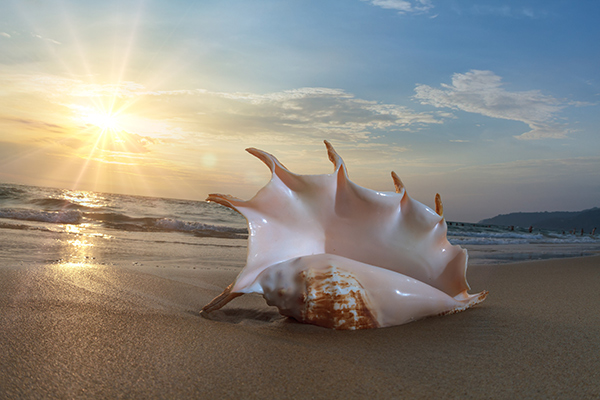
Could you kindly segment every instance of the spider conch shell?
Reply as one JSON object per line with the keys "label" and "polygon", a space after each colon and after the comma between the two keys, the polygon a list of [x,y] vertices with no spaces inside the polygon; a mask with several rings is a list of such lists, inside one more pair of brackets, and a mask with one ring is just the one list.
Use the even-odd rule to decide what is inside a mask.
{"label": "spider conch shell", "polygon": [[271,154],[252,148],[246,150],[265,163],[272,172],[271,181],[250,200],[245,201],[226,195],[212,194],[206,199],[238,211],[247,219],[249,231],[247,263],[235,280],[224,292],[203,308],[203,314],[220,308],[234,298],[246,293],[261,293],[269,305],[277,306],[281,314],[294,318],[299,321],[336,329],[358,329],[399,325],[429,316],[447,314],[464,310],[484,300],[487,291],[470,296],[466,279],[467,251],[448,242],[441,198],[436,194],[436,211],[410,198],[396,173],[392,172],[396,192],[379,192],[361,187],[350,181],[343,161],[329,142],[325,141],[329,158],[335,167],[333,174],[313,175],[298,175],[289,171]]}

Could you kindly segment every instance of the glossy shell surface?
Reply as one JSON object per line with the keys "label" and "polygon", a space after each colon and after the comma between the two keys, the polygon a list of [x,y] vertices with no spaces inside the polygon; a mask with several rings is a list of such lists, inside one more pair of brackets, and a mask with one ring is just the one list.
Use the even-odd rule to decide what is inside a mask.
{"label": "glossy shell surface", "polygon": [[273,156],[257,149],[246,150],[266,164],[272,172],[271,180],[252,199],[245,201],[227,195],[211,194],[208,199],[240,212],[248,221],[249,237],[247,263],[234,282],[219,296],[202,310],[208,312],[220,308],[233,298],[245,293],[261,293],[270,305],[277,306],[281,313],[301,321],[335,329],[358,329],[398,325],[428,316],[461,311],[484,300],[487,291],[469,296],[466,278],[467,251],[448,242],[441,200],[436,196],[436,211],[411,198],[396,174],[391,173],[396,192],[380,192],[364,188],[350,181],[343,161],[329,143],[325,142],[329,158],[334,165],[334,173],[318,175],[300,175],[292,173]]}

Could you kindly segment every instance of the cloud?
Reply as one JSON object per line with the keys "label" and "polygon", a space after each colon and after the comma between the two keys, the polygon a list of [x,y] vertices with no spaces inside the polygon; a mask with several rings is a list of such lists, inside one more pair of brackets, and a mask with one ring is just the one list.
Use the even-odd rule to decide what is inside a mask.
{"label": "cloud", "polygon": [[521,8],[517,8],[506,5],[495,5],[475,4],[470,8],[470,12],[475,15],[486,16],[491,15],[489,16],[512,18],[528,18],[533,19],[542,18],[547,16],[547,12],[540,10],[535,10],[527,7]]}
{"label": "cloud", "polygon": [[113,137],[108,145],[103,146],[103,150],[107,151],[123,153],[146,153],[150,152],[149,146],[158,143],[158,140],[152,138],[130,133],[125,131],[121,131],[112,135]]}
{"label": "cloud", "polygon": [[397,11],[401,14],[414,13],[423,13],[429,11],[433,6],[430,0],[411,0],[413,1],[405,0],[362,0],[367,1],[371,4],[385,9],[391,9]]}
{"label": "cloud", "polygon": [[270,131],[270,133],[286,132],[319,137],[337,137],[349,139],[366,139],[375,130],[401,130],[418,129],[418,125],[441,122],[430,113],[417,113],[405,107],[393,104],[388,104],[356,98],[351,94],[339,89],[319,88],[301,88],[292,90],[265,94],[237,93],[214,93],[206,92],[195,94],[199,101],[204,102],[211,98],[220,98],[227,103],[229,118],[240,119],[253,119],[257,129]]}
{"label": "cloud", "polygon": [[356,98],[353,94],[334,88],[308,87],[269,93],[227,92],[218,92],[201,89],[185,90],[152,90],[134,82],[122,82],[115,84],[92,84],[72,79],[49,76],[24,76],[11,77],[12,89],[29,93],[36,92],[56,103],[72,108],[68,103],[69,97],[74,104],[82,100],[95,98],[102,103],[102,99],[120,99],[135,108],[138,102],[148,108],[157,109],[152,118],[163,121],[167,121],[185,132],[199,132],[210,135],[226,135],[230,137],[254,135],[271,135],[276,139],[296,135],[300,137],[325,137],[355,140],[365,139],[379,131],[420,130],[424,125],[441,123],[440,116],[435,113],[416,112],[404,106]]}
{"label": "cloud", "polygon": [[11,35],[5,32],[0,32],[0,36],[8,38],[11,38]]}
{"label": "cloud", "polygon": [[124,81],[112,84],[104,84],[90,83],[77,79],[45,74],[8,73],[0,74],[0,81],[4,88],[13,92],[28,93],[35,93],[51,97],[70,96],[86,98],[106,97],[106,96],[123,98],[137,96],[145,94],[155,94],[148,91],[143,85],[128,81]]}
{"label": "cloud", "polygon": [[50,38],[47,38],[37,34],[33,34],[32,32],[32,36],[39,39],[46,41],[53,44],[59,45],[63,44],[62,43]]}
{"label": "cloud", "polygon": [[415,89],[417,95],[413,96],[423,104],[432,105],[439,108],[449,108],[479,114],[490,117],[523,122],[529,126],[531,130],[516,137],[523,139],[564,138],[571,132],[564,124],[556,123],[556,116],[566,105],[551,96],[545,95],[536,90],[515,92],[509,92],[502,88],[501,77],[490,71],[472,70],[464,74],[457,73],[452,76],[452,85],[442,84],[440,89],[418,83]]}
{"label": "cloud", "polygon": [[[382,137],[399,132],[417,132],[431,124],[441,124],[448,116],[448,112],[418,112],[403,105],[360,98],[341,89],[322,87],[304,87],[267,93],[211,91],[203,89],[160,90],[129,81],[107,84],[87,82],[82,79],[44,74],[18,74],[2,73],[0,77],[0,85],[10,97],[26,99],[36,111],[36,119],[43,123],[60,125],[70,132],[94,132],[99,128],[85,123],[85,115],[111,109],[121,129],[140,138],[129,136],[119,145],[105,147],[112,151],[134,153],[163,151],[171,152],[173,146],[204,146],[217,140],[251,144],[255,146],[276,143],[282,146],[320,143],[323,138],[341,143],[378,143]],[[54,127],[39,124],[35,126],[40,135]],[[156,139],[159,143],[141,142],[145,140]]]}
{"label": "cloud", "polygon": [[5,123],[14,123],[25,126],[30,129],[34,130],[38,130],[49,131],[57,133],[61,133],[65,131],[65,127],[55,124],[41,121],[34,119],[7,117],[0,116],[0,122]]}

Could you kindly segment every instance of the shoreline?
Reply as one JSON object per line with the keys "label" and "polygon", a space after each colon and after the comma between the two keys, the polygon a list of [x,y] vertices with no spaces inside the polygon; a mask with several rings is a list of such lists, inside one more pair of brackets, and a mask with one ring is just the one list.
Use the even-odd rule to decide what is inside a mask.
{"label": "shoreline", "polygon": [[396,397],[431,398],[529,397],[534,398],[587,398],[600,396],[600,371],[597,364],[600,354],[600,290],[600,256],[489,265],[470,265],[467,274],[473,293],[485,289],[491,293],[482,304],[459,314],[430,318],[395,327],[360,331],[335,331],[299,323],[282,317],[259,296],[244,295],[205,320],[197,312],[237,276],[238,267],[224,267],[180,270],[178,276],[165,279],[171,272],[154,267],[123,267],[110,265],[45,263],[18,267],[0,265],[0,362],[0,389],[3,398],[189,398],[290,398],[392,398]]}
{"label": "shoreline", "polygon": [[469,255],[469,266],[474,265],[504,265],[510,263],[542,260],[547,261],[555,259],[561,259],[585,257],[600,255],[600,246],[595,243],[582,243],[578,244],[521,244],[491,245],[460,245],[467,250]]}

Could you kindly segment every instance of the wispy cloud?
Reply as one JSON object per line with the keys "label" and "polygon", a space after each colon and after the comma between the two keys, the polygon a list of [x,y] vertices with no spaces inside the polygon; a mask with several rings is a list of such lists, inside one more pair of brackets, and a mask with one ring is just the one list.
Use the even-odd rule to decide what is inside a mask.
{"label": "wispy cloud", "polygon": [[356,98],[351,94],[339,89],[319,88],[300,88],[293,90],[263,94],[241,93],[222,93],[206,92],[198,93],[194,96],[203,103],[211,98],[220,98],[228,103],[228,108],[231,118],[254,119],[262,129],[269,129],[274,134],[278,132],[296,133],[302,136],[335,137],[350,139],[365,139],[375,131],[384,130],[404,130],[419,129],[419,125],[441,123],[432,113],[419,113],[402,106],[377,102]]}
{"label": "wispy cloud", "polygon": [[59,125],[51,123],[39,121],[40,120],[21,118],[16,118],[0,116],[0,122],[5,123],[15,123],[26,127],[33,130],[43,130],[57,133],[61,133],[65,131],[65,128]]}
{"label": "wispy cloud", "polygon": [[389,9],[394,10],[401,14],[416,13],[423,13],[429,11],[433,6],[430,0],[362,0],[367,1],[371,4],[385,9]]}
{"label": "wispy cloud", "polygon": [[475,15],[500,17],[511,18],[528,18],[535,19],[547,16],[547,13],[543,10],[539,10],[528,7],[512,7],[508,5],[497,5],[475,4],[470,8],[470,12]]}
{"label": "wispy cloud", "polygon": [[[478,16],[488,16],[508,18],[522,18],[537,19],[546,17],[548,13],[544,10],[534,9],[530,7],[514,7],[509,5],[489,4],[475,4],[469,7],[465,7],[463,12]],[[369,3],[374,6],[396,11],[400,14],[422,14],[427,13],[434,8],[432,0],[361,0]],[[461,14],[463,11],[455,8],[455,11]],[[431,18],[436,18],[438,14],[428,17]]]}
{"label": "wispy cloud", "polygon": [[121,131],[114,134],[112,139],[108,146],[104,146],[102,150],[120,153],[146,153],[150,152],[150,146],[159,142],[157,140],[152,138],[126,132],[127,131]]}
{"label": "wispy cloud", "polygon": [[53,39],[44,37],[38,34],[36,34],[32,33],[32,36],[39,39],[53,44],[59,45],[63,44],[62,43]]}
{"label": "wispy cloud", "polygon": [[545,95],[536,90],[529,91],[511,92],[502,88],[501,77],[490,71],[473,70],[463,74],[457,73],[453,75],[451,85],[443,84],[438,88],[420,84],[415,87],[415,98],[423,104],[432,105],[439,108],[449,108],[484,115],[490,117],[523,122],[529,126],[531,130],[516,137],[523,139],[564,138],[570,133],[570,129],[556,121],[556,115],[567,105],[551,96]]}
{"label": "wispy cloud", "polygon": [[428,124],[439,124],[444,117],[441,113],[417,112],[401,105],[362,99],[340,89],[331,88],[309,87],[269,93],[229,92],[218,92],[201,89],[181,90],[153,90],[135,82],[123,82],[116,84],[101,84],[87,83],[74,79],[43,75],[36,76],[23,74],[6,77],[7,90],[29,94],[37,93],[54,104],[60,104],[77,112],[77,106],[69,106],[69,102],[75,104],[92,99],[96,103],[122,102],[130,104],[131,109],[123,112],[134,112],[141,108],[157,110],[150,115],[146,111],[146,117],[171,125],[169,136],[182,136],[173,132],[186,132],[190,134],[214,135],[233,137],[254,135],[263,136],[269,135],[274,140],[295,138],[304,141],[306,137],[326,138],[345,140],[366,140],[384,131],[418,131]]}
{"label": "wispy cloud", "polygon": [[11,35],[5,32],[0,32],[0,36],[8,38],[11,38]]}

